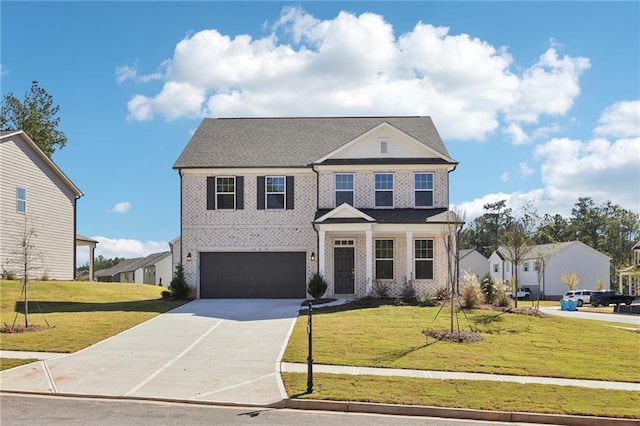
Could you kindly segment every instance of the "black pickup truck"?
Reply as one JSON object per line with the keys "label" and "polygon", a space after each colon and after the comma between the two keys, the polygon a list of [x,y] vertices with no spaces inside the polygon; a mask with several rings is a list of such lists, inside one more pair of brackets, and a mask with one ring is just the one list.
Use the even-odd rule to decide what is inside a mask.
{"label": "black pickup truck", "polygon": [[617,291],[609,290],[603,291],[593,291],[591,294],[590,304],[595,307],[600,305],[607,306],[611,304],[620,304],[631,305],[635,298],[633,295],[623,294]]}

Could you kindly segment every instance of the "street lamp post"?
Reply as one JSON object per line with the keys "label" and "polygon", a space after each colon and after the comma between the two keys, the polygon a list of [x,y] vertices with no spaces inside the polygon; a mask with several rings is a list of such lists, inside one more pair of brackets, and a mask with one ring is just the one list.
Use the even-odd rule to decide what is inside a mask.
{"label": "street lamp post", "polygon": [[308,323],[307,327],[308,339],[308,353],[307,364],[308,368],[307,373],[307,394],[311,394],[313,391],[313,358],[312,335],[312,303],[309,299],[308,306]]}

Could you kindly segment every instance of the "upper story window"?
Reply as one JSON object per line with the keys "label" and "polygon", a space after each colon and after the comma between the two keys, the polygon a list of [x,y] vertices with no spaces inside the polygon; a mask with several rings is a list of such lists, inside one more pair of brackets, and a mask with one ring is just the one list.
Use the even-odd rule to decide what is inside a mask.
{"label": "upper story window", "polygon": [[222,209],[231,210],[235,209],[235,177],[216,177],[216,205],[217,209]]}
{"label": "upper story window", "polygon": [[378,173],[374,175],[375,181],[375,207],[393,207],[393,190],[394,184],[393,180],[394,176],[392,173]]}
{"label": "upper story window", "polygon": [[390,239],[381,239],[375,241],[375,275],[377,279],[393,279],[394,275],[394,241]]}
{"label": "upper story window", "polygon": [[526,262],[523,264],[523,268],[524,272],[528,272],[529,270],[529,264],[530,263]]}
{"label": "upper story window", "polygon": [[17,187],[16,196],[16,211],[19,213],[26,213],[26,192],[27,192],[25,188]]}
{"label": "upper story window", "polygon": [[266,209],[279,209],[277,210],[285,209],[286,181],[284,176],[266,176]]}
{"label": "upper story window", "polygon": [[207,178],[207,210],[242,210],[244,207],[244,176],[212,176]]}
{"label": "upper story window", "polygon": [[433,191],[434,183],[433,179],[434,177],[433,173],[416,173],[414,176],[415,200],[415,207],[433,207]]}
{"label": "upper story window", "polygon": [[354,174],[335,174],[335,205],[336,207],[344,203],[347,203],[353,206],[354,198]]}
{"label": "upper story window", "polygon": [[499,272],[499,265],[498,263],[494,263],[493,266],[493,272],[495,273]]}
{"label": "upper story window", "polygon": [[416,279],[433,279],[434,273],[434,239],[415,239],[415,275]]}
{"label": "upper story window", "polygon": [[294,208],[295,193],[294,195],[295,183],[294,176],[257,176],[257,210],[290,210]]}

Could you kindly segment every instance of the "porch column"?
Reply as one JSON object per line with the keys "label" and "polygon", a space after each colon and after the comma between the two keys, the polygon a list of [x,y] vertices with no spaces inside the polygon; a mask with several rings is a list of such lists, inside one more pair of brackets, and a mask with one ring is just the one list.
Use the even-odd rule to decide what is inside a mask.
{"label": "porch column", "polygon": [[406,281],[409,282],[413,275],[413,258],[412,254],[413,248],[413,232],[407,230],[406,235]]}
{"label": "porch column", "polygon": [[96,245],[94,244],[90,244],[89,247],[89,281],[92,282],[94,281],[94,250]]}
{"label": "porch column", "polygon": [[623,277],[622,273],[619,273],[619,291],[622,292]]}
{"label": "porch column", "polygon": [[326,231],[320,230],[319,233],[318,259],[318,273],[325,277],[325,239]]}
{"label": "porch column", "polygon": [[365,286],[367,294],[370,294],[372,290],[373,270],[373,263],[372,250],[373,252],[372,243],[372,230],[366,230],[365,233],[365,260],[366,278],[366,282]]}

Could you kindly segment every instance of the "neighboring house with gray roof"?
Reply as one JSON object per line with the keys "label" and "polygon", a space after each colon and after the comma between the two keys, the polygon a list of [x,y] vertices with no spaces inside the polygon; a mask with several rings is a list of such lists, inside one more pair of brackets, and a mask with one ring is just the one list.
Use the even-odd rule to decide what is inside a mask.
{"label": "neighboring house with gray roof", "polygon": [[181,234],[172,251],[180,254],[188,283],[199,298],[252,297],[279,298],[305,298],[308,278],[315,272],[321,273],[330,283],[326,295],[336,297],[360,297],[371,293],[375,283],[388,285],[391,296],[399,296],[405,281],[412,281],[419,295],[435,295],[438,288],[446,285],[448,264],[444,241],[451,222],[461,224],[460,219],[449,211],[449,175],[456,167],[429,117],[324,117],[320,118],[238,118],[204,119],[174,165],[181,178]]}
{"label": "neighboring house with gray roof", "polygon": [[464,270],[471,273],[481,278],[484,275],[489,272],[489,260],[476,249],[461,249],[459,252],[459,260],[461,275],[462,276]]}
{"label": "neighboring house with gray roof", "polygon": [[[576,273],[579,279],[578,289],[597,289],[599,281],[603,283],[606,289],[610,289],[610,258],[604,254],[579,241],[564,242],[532,246],[525,261],[518,266],[518,287],[528,287],[535,298],[539,292],[542,298],[553,299],[560,298],[568,289],[561,279],[562,275],[566,273]],[[489,256],[490,272],[494,280],[506,283],[515,275],[513,266],[508,260],[507,252],[504,247],[500,247]]]}
{"label": "neighboring house with gray roof", "polygon": [[126,259],[111,268],[100,270],[95,272],[96,280],[104,282],[141,283],[168,286],[171,280],[172,273],[171,269],[172,265],[171,256],[171,252],[166,251],[148,255],[144,257]]}
{"label": "neighboring house with gray roof", "polygon": [[45,276],[49,279],[62,280],[71,280],[75,279],[76,247],[76,221],[77,201],[83,195],[79,189],[23,130],[0,132],[0,272],[13,272],[21,278],[23,268],[21,252],[25,231],[34,230],[34,234],[30,241],[30,266],[28,274],[31,279],[40,279]]}

